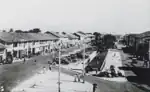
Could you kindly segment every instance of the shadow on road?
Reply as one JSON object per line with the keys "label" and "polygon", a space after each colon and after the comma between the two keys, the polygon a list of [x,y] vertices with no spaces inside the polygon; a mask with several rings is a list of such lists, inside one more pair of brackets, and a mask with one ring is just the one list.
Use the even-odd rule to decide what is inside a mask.
{"label": "shadow on road", "polygon": [[[132,62],[132,56],[123,52],[124,51],[119,52],[121,53],[122,61],[122,65],[124,66],[118,68],[125,71],[125,73],[126,79],[134,85],[145,92],[150,92],[150,90],[144,87],[147,86],[149,89],[150,85],[150,78],[149,80],[150,76],[150,70],[149,68],[145,68],[141,67],[143,65],[138,65],[130,63]],[[138,61],[139,63],[137,64],[141,64],[139,59]]]}
{"label": "shadow on road", "polygon": [[[122,70],[135,72],[134,73],[138,76],[126,76],[127,80],[131,82],[134,82],[140,84],[145,84],[149,86],[150,86],[150,79],[149,81],[150,75],[150,69],[148,68],[134,67],[130,67],[126,66],[128,67],[118,67]],[[129,74],[124,74],[127,75]]]}

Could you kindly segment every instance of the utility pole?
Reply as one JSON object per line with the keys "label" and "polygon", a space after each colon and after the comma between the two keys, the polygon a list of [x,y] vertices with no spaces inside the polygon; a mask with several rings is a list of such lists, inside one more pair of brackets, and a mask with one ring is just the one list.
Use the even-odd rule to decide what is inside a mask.
{"label": "utility pole", "polygon": [[85,43],[83,39],[83,84],[84,83],[85,71],[85,65],[84,64],[85,64],[84,60],[85,62]]}
{"label": "utility pole", "polygon": [[61,44],[60,42],[59,49],[59,63],[58,76],[58,92],[60,92],[60,75],[61,69],[60,68],[61,60],[60,56],[61,52],[60,54],[61,48]]}
{"label": "utility pole", "polygon": [[53,58],[54,60],[54,42],[52,40],[52,48]]}
{"label": "utility pole", "polygon": [[150,67],[150,39],[148,42],[149,47],[148,45],[148,51],[149,63],[149,69]]}

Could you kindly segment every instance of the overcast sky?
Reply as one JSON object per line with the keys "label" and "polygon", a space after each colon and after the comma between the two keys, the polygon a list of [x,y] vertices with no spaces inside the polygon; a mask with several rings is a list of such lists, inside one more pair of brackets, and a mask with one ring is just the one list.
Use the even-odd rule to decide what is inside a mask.
{"label": "overcast sky", "polygon": [[97,32],[116,33],[142,32],[150,30],[150,0],[0,0],[0,29],[7,29],[12,28],[17,29],[28,30],[34,28],[40,28],[45,31],[60,31],[73,32],[81,30],[81,31],[88,32],[99,31]]}

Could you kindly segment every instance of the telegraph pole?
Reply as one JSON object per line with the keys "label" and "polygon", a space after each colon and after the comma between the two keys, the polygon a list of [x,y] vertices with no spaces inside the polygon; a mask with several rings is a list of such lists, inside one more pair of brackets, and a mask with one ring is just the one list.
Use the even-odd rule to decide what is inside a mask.
{"label": "telegraph pole", "polygon": [[84,64],[85,64],[84,60],[85,62],[85,43],[83,39],[83,83],[84,83],[85,70],[85,65]]}
{"label": "telegraph pole", "polygon": [[148,45],[148,55],[149,59],[148,57],[149,61],[149,69],[150,67],[150,39],[148,42],[149,47]]}
{"label": "telegraph pole", "polygon": [[61,69],[60,68],[61,60],[60,56],[61,52],[60,54],[61,48],[61,44],[60,42],[59,49],[59,63],[58,76],[58,92],[60,92],[60,75]]}

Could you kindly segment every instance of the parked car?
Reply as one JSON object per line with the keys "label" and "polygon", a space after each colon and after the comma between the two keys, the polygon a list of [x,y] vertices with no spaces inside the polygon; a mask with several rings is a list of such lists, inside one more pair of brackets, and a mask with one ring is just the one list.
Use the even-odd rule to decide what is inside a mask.
{"label": "parked car", "polygon": [[71,54],[70,57],[71,55],[71,59],[75,59],[76,58],[76,54]]}
{"label": "parked car", "polygon": [[85,72],[88,73],[89,71],[93,71],[93,69],[89,64],[87,67],[86,65]]}
{"label": "parked car", "polygon": [[[69,61],[67,59],[61,58],[61,64],[69,64]],[[59,58],[57,57],[53,59],[53,62],[56,62],[56,64],[59,64]]]}

